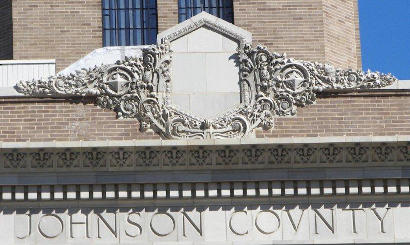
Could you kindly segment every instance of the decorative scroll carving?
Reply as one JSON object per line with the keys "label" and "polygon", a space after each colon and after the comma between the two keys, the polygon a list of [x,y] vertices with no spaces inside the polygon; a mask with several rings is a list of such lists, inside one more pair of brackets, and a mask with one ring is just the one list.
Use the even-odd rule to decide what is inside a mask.
{"label": "decorative scroll carving", "polygon": [[313,62],[301,61],[286,57],[286,54],[271,53],[264,46],[259,46],[252,48],[249,44],[245,44],[243,48],[239,50],[241,61],[240,73],[242,87],[248,87],[242,91],[242,97],[245,101],[245,104],[259,105],[259,114],[269,115],[261,125],[268,129],[273,123],[268,120],[277,116],[287,116],[296,114],[296,108],[315,103],[317,93],[328,90],[378,88],[387,86],[398,80],[390,74],[385,75],[378,72],[369,72],[337,69],[330,65]]}
{"label": "decorative scroll carving", "polygon": [[96,96],[96,104],[101,107],[111,109],[117,112],[119,118],[137,118],[140,122],[140,130],[152,129],[158,133],[164,138],[196,138],[200,139],[209,138],[236,138],[245,136],[252,132],[255,128],[270,129],[274,126],[274,117],[296,115],[296,108],[315,103],[317,93],[322,91],[329,90],[376,88],[389,85],[397,80],[393,76],[378,73],[336,69],[331,65],[295,60],[279,54],[270,52],[260,45],[253,49],[250,44],[242,44],[238,50],[240,58],[240,83],[241,105],[233,109],[220,117],[213,119],[202,119],[181,111],[172,105],[170,98],[170,91],[171,53],[168,43],[159,45],[143,49],[142,57],[133,57],[118,61],[112,66],[104,65],[65,76],[58,75],[45,80],[26,82],[19,82],[16,87],[19,92],[30,95],[43,96]]}

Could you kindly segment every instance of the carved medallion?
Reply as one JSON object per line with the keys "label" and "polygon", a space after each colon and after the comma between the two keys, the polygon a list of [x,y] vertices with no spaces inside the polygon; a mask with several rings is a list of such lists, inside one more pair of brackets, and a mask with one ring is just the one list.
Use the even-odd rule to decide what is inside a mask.
{"label": "carved medallion", "polygon": [[108,68],[103,78],[103,84],[105,84],[105,91],[109,94],[113,95],[114,96],[120,96],[126,93],[130,90],[131,83],[133,83],[134,77],[133,73],[129,70],[121,66],[113,66]]}

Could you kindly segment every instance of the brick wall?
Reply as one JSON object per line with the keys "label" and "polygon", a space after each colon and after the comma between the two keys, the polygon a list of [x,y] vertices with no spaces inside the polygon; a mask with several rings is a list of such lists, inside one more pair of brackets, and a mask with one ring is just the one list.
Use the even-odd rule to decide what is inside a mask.
{"label": "brick wall", "polygon": [[323,2],[324,23],[325,43],[325,57],[326,61],[338,66],[346,68],[361,68],[360,42],[360,38],[358,20],[358,4],[356,1],[346,0],[328,0]]}
{"label": "brick wall", "polygon": [[253,43],[256,44],[260,43],[268,47],[269,51],[274,51],[282,53],[285,52],[290,56],[307,60],[313,60],[321,62],[325,62],[325,53],[323,13],[322,0],[291,1],[287,0],[263,0],[259,1],[241,0],[234,0],[234,24],[249,31],[253,34]]}
{"label": "brick wall", "polygon": [[285,52],[290,56],[300,59],[330,63],[338,67],[347,68],[361,68],[360,55],[360,39],[358,31],[358,18],[357,0],[306,0],[302,1],[278,0],[261,0],[257,1],[243,0],[234,0],[234,18],[235,25],[239,26],[253,33],[253,41],[255,44],[260,43],[266,46],[272,51],[281,52]]}
{"label": "brick wall", "polygon": [[15,99],[0,99],[0,141],[54,141],[103,140],[119,140],[155,138],[159,138],[159,136],[149,133],[143,133],[139,132],[139,125],[137,119],[130,119],[120,120],[116,118],[115,112],[98,108],[92,104],[74,103],[63,100],[35,99],[26,99],[19,98]]}
{"label": "brick wall", "polygon": [[161,32],[177,24],[178,24],[178,0],[157,0],[158,21],[158,32]]}
{"label": "brick wall", "polygon": [[354,2],[354,13],[355,31],[355,38],[356,46],[355,44],[356,50],[356,52],[355,53],[357,61],[356,60],[357,67],[358,69],[362,69],[362,63],[361,46],[360,35],[359,14],[359,6],[357,1],[355,4]]}
{"label": "brick wall", "polygon": [[272,131],[258,132],[258,137],[300,137],[351,136],[366,136],[373,135],[378,136],[393,135],[410,135],[410,92],[395,93],[386,94],[382,93],[341,95],[331,98],[320,98],[315,105],[311,105],[304,108],[298,108],[296,117],[279,118],[275,120],[275,127]]}
{"label": "brick wall", "polygon": [[13,51],[14,59],[45,59],[56,58],[57,65],[56,69],[59,71],[93,50],[102,46],[102,25],[101,0],[13,0]]}
{"label": "brick wall", "polygon": [[11,59],[13,58],[12,39],[12,4],[11,0],[1,0],[0,3],[0,59]]}
{"label": "brick wall", "polygon": [[[91,103],[74,103],[64,100],[38,99],[8,99],[2,98],[0,102],[0,141],[54,141],[99,140],[123,140],[160,138],[152,132],[139,133],[139,125],[137,120],[133,119],[118,120],[113,111],[100,109]],[[257,130],[257,137],[296,137],[339,136],[400,135],[410,135],[410,92],[400,93],[353,94],[319,98],[316,104],[302,108],[298,108],[297,115],[293,117],[279,118],[275,119],[275,129],[268,131]]]}

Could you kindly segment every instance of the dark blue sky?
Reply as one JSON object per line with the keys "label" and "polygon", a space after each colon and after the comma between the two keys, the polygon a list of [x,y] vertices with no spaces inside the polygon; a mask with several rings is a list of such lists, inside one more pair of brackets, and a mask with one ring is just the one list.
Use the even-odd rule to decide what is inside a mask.
{"label": "dark blue sky", "polygon": [[362,61],[364,71],[368,69],[374,71],[379,71],[385,73],[389,72],[401,80],[410,80],[410,0],[359,0],[359,6],[360,29],[361,39]]}

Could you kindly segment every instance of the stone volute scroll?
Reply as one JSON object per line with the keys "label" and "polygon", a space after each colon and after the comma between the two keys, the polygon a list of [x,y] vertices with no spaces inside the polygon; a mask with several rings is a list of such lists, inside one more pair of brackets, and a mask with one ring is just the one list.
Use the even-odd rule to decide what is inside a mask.
{"label": "stone volute scroll", "polygon": [[293,59],[281,54],[271,52],[262,46],[253,47],[251,33],[204,12],[158,35],[158,44],[142,48],[142,56],[126,58],[118,61],[113,65],[103,65],[78,71],[69,75],[59,75],[36,81],[21,81],[16,86],[16,90],[21,93],[33,96],[96,96],[96,106],[115,110],[119,118],[137,118],[140,123],[140,130],[152,129],[166,139],[204,138],[236,138],[248,136],[257,128],[270,129],[274,127],[274,118],[295,115],[298,107],[303,107],[315,103],[317,92],[329,90],[355,90],[385,87],[398,80],[390,74],[337,69],[330,65]]}

